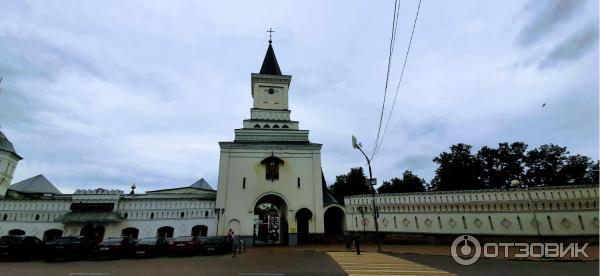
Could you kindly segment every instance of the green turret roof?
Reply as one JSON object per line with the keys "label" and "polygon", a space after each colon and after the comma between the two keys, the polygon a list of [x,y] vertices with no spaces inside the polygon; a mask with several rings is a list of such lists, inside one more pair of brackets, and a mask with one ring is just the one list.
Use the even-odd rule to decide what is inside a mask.
{"label": "green turret roof", "polygon": [[0,151],[3,151],[8,152],[14,154],[14,156],[16,156],[18,160],[21,160],[23,158],[17,154],[13,146],[13,145],[4,134],[0,130]]}

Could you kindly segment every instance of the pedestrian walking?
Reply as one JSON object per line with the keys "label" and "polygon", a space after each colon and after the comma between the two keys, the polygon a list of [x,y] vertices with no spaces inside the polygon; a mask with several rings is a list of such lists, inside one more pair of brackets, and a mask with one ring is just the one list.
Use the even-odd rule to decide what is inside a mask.
{"label": "pedestrian walking", "polygon": [[243,249],[244,254],[246,251],[245,239],[240,239],[240,255],[242,252],[242,247]]}
{"label": "pedestrian walking", "polygon": [[233,256],[234,257],[236,256],[237,250],[237,245],[238,247],[237,240],[237,236],[236,236],[234,231],[231,231],[232,246]]}
{"label": "pedestrian walking", "polygon": [[356,254],[359,255],[360,255],[360,234],[359,236],[356,232],[353,236],[353,238],[356,250]]}

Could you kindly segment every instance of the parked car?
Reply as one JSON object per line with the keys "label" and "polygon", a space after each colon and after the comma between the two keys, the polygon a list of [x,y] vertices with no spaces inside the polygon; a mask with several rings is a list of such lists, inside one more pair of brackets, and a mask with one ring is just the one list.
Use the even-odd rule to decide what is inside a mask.
{"label": "parked car", "polygon": [[166,239],[161,237],[149,237],[137,240],[135,247],[135,257],[149,257],[162,256],[166,254],[168,249],[168,243]]}
{"label": "parked car", "polygon": [[0,237],[0,258],[7,259],[34,259],[43,257],[44,243],[38,238],[34,236],[12,235],[8,235]]}
{"label": "parked car", "polygon": [[135,249],[135,242],[132,238],[128,237],[113,237],[107,239],[96,246],[92,252],[92,256],[94,259],[107,258],[122,258],[132,256]]}
{"label": "parked car", "polygon": [[203,241],[205,240],[205,237],[193,236],[181,236],[183,237],[178,237],[169,242],[168,251],[169,255],[173,256],[176,255],[189,255],[198,254],[202,252]]}
{"label": "parked car", "polygon": [[227,239],[226,237],[220,236],[210,236],[212,237],[208,237],[204,240],[203,247],[203,253],[208,255],[209,254],[219,254],[231,252],[232,248],[232,242]]}
{"label": "parked car", "polygon": [[81,259],[89,257],[95,245],[94,241],[90,238],[85,236],[65,236],[52,241],[45,243],[46,257],[46,261],[51,261],[55,259],[65,258],[70,259]]}

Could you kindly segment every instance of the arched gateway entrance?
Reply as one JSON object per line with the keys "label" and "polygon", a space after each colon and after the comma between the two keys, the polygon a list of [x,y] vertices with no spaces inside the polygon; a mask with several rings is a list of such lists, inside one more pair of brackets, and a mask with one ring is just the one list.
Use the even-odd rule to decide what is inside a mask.
{"label": "arched gateway entrance", "polygon": [[296,212],[297,237],[298,244],[304,244],[309,242],[309,222],[311,221],[313,213],[308,209],[306,208],[302,208]]}
{"label": "arched gateway entrance", "polygon": [[324,223],[325,236],[329,239],[334,240],[338,240],[342,238],[345,230],[345,214],[341,207],[335,206],[330,206],[325,210],[324,215],[324,219],[325,225]]}
{"label": "arched gateway entrance", "polygon": [[288,220],[287,216],[288,208],[286,202],[280,197],[276,195],[270,194],[262,197],[257,201],[254,207],[254,226],[253,237],[255,245],[286,245],[288,242]]}

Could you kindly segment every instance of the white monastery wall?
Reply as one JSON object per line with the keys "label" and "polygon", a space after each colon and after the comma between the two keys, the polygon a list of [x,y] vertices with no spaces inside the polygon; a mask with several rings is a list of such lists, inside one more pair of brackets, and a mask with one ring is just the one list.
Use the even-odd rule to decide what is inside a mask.
{"label": "white monastery wall", "polygon": [[[396,233],[450,234],[464,234],[526,236],[538,235],[534,214],[539,224],[539,231],[541,236],[581,236],[598,235],[599,226],[598,215],[598,186],[576,186],[575,187],[533,188],[529,191],[520,189],[512,190],[437,192],[399,194],[382,194],[376,196],[376,203],[379,209],[379,228],[381,232]],[[346,229],[352,231],[374,231],[372,199],[371,195],[345,197],[346,211]],[[361,207],[365,215],[361,214]]]}

